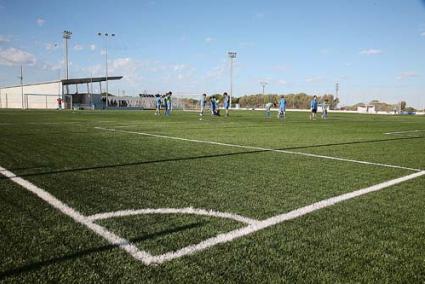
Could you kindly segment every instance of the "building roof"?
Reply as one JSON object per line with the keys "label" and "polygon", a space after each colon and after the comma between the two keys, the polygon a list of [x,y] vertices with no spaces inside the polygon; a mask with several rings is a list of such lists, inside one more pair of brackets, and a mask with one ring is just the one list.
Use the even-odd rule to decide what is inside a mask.
{"label": "building roof", "polygon": [[79,84],[100,82],[108,80],[108,81],[113,80],[119,80],[123,78],[123,76],[112,76],[107,78],[105,77],[95,77],[81,78],[67,79],[61,80],[63,85],[70,85]]}
{"label": "building roof", "polygon": [[[41,85],[46,84],[50,84],[55,83],[62,82],[63,85],[71,85],[89,83],[94,82],[92,83],[106,81],[106,77],[89,77],[87,78],[78,78],[70,79],[66,80],[66,79],[51,81],[42,82],[30,83],[26,83],[22,85],[23,86]],[[113,80],[119,80],[123,78],[123,76],[110,76],[112,77],[108,77],[108,81]],[[0,89],[4,89],[11,88],[20,87],[22,86],[20,85],[15,85],[11,86],[1,86]]]}

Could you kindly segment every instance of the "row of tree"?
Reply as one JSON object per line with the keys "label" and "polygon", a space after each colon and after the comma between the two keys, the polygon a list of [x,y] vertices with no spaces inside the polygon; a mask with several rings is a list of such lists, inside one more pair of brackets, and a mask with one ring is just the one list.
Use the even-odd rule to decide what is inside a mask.
{"label": "row of tree", "polygon": [[[233,103],[239,103],[241,107],[247,107],[251,108],[258,107],[262,107],[266,104],[270,102],[277,104],[279,102],[281,95],[277,94],[269,94],[267,95],[258,94],[254,95],[246,95],[238,98],[238,102],[233,101]],[[296,94],[290,94],[284,95],[287,103],[287,108],[302,109],[306,109],[310,108],[310,103],[313,98],[313,96],[302,93]],[[331,94],[325,94],[317,98],[319,103],[326,103],[330,109],[335,109],[339,102],[340,101]]]}

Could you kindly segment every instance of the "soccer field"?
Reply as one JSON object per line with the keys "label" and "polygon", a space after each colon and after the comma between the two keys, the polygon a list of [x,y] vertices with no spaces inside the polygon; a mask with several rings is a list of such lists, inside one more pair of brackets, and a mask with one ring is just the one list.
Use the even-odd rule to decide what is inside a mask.
{"label": "soccer field", "polygon": [[195,112],[173,112],[171,117],[155,117],[152,111],[10,111],[0,110],[0,281],[11,282],[193,282],[197,283],[262,282],[425,282],[425,117],[342,114],[331,113],[328,120],[309,121],[307,113],[289,112],[284,123],[275,118],[266,121],[261,111],[232,111],[230,117],[206,117],[201,121]]}

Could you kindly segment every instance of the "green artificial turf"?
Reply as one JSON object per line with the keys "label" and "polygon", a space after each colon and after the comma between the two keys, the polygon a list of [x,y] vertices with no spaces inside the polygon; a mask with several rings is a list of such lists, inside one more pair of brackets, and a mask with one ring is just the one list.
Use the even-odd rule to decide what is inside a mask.
{"label": "green artificial turf", "polygon": [[[261,220],[328,198],[413,173],[409,170],[362,164],[253,149],[233,147],[139,135],[129,132],[137,132],[239,145],[277,149],[425,169],[425,131],[393,135],[383,134],[394,131],[425,130],[425,117],[342,114],[330,114],[329,120],[308,121],[308,113],[288,113],[285,122],[276,119],[266,120],[262,112],[248,111],[232,111],[230,117],[206,117],[202,122],[196,112],[174,112],[171,117],[155,117],[151,111],[20,111],[0,110],[0,165],[40,187],[85,215],[129,209],[194,207],[238,214]],[[425,282],[425,260],[423,234],[425,227],[423,177],[327,208],[206,250],[156,266],[146,266],[38,198],[23,188],[0,176],[0,281],[11,282],[215,282]],[[245,225],[232,220],[191,215],[170,214],[129,216],[97,221],[113,232],[134,242],[138,247],[155,255],[179,249]],[[120,131],[104,131],[96,126]]]}

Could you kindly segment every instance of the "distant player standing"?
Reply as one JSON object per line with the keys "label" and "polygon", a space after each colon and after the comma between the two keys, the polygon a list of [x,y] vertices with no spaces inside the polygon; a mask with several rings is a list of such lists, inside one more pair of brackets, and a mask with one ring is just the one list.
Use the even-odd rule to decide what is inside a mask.
{"label": "distant player standing", "polygon": [[167,98],[168,93],[167,93],[161,97],[163,97],[164,114],[166,117],[168,114],[168,96]]}
{"label": "distant player standing", "polygon": [[171,115],[172,107],[172,100],[171,95],[172,97],[172,93],[171,91],[167,93],[167,112],[169,117]]}
{"label": "distant player standing", "polygon": [[316,120],[317,107],[318,107],[317,97],[315,94],[314,96],[310,103],[311,112],[310,115],[310,120]]}
{"label": "distant player standing", "polygon": [[161,103],[161,98],[160,94],[156,94],[155,96],[155,100],[156,108],[155,115],[159,115],[158,116],[160,115]]}
{"label": "distant player standing", "polygon": [[278,118],[281,119],[286,117],[286,100],[282,94],[280,101],[279,102],[279,109]]}
{"label": "distant player standing", "polygon": [[200,118],[201,116],[200,120],[202,120],[202,116],[203,117],[206,104],[206,95],[205,93],[203,94],[202,95],[200,99],[200,109],[201,107],[200,114]]}
{"label": "distant player standing", "polygon": [[225,116],[228,117],[229,115],[230,100],[230,96],[226,93],[228,92],[224,92],[223,96],[223,100],[225,112]]}
{"label": "distant player standing", "polygon": [[274,104],[270,102],[266,104],[265,107],[265,118],[271,118],[271,109],[273,105],[274,107]]}
{"label": "distant player standing", "polygon": [[322,107],[322,119],[327,119],[328,117],[328,110],[329,104],[328,106],[326,99],[324,102],[323,100]]}

